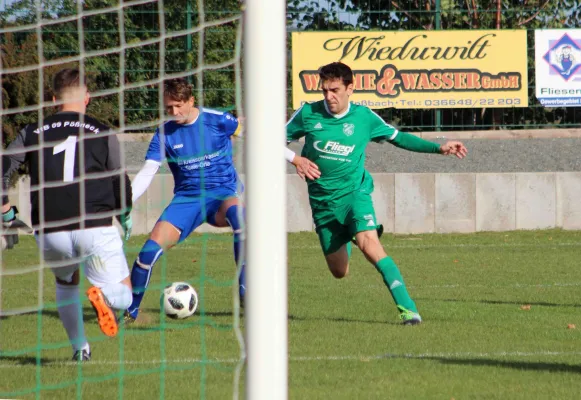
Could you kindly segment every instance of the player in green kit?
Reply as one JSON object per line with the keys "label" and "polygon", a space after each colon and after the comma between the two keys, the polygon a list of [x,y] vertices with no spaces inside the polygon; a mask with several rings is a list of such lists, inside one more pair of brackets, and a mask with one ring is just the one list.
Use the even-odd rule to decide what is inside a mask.
{"label": "player in green kit", "polygon": [[319,74],[325,100],[303,105],[291,118],[287,125],[287,140],[291,141],[306,137],[302,155],[298,156],[287,149],[287,159],[293,163],[302,177],[307,177],[309,198],[317,234],[329,268],[334,277],[342,278],[348,274],[351,240],[355,242],[369,262],[373,264],[381,275],[394,300],[404,324],[409,325],[419,324],[422,320],[415,304],[409,295],[399,270],[392,258],[387,255],[379,240],[383,228],[377,222],[371,196],[374,186],[372,177],[364,168],[366,146],[370,142],[388,142],[403,149],[416,152],[455,155],[459,158],[466,157],[467,151],[462,142],[452,141],[440,145],[397,130],[382,119],[370,109],[349,102],[349,97],[353,92],[353,74],[351,69],[343,63],[336,62],[320,67]]}

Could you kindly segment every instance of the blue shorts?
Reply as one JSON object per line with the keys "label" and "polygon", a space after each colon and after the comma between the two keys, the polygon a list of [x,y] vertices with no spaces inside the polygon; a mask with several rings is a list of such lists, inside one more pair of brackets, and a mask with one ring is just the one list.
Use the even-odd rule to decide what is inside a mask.
{"label": "blue shorts", "polygon": [[170,223],[181,231],[179,242],[183,241],[197,228],[205,222],[215,224],[214,217],[225,199],[239,196],[235,190],[227,189],[217,191],[207,192],[200,196],[189,196],[176,194],[169,205],[165,209],[158,221],[166,221]]}

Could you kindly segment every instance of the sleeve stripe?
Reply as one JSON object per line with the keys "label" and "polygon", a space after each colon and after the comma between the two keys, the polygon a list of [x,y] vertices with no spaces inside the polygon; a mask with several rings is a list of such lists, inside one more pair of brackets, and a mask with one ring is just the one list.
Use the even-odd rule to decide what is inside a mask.
{"label": "sleeve stripe", "polygon": [[372,110],[370,108],[369,111],[379,119],[380,119],[383,124],[393,129],[394,131],[394,132],[390,137],[388,140],[391,141],[395,139],[399,132],[395,127],[389,124],[377,114]]}
{"label": "sleeve stripe", "polygon": [[292,121],[301,111],[303,107],[302,105],[301,107],[294,112],[290,118],[285,126],[288,126]]}
{"label": "sleeve stripe", "polygon": [[205,112],[211,114],[220,115],[224,115],[224,112],[208,108],[202,107],[203,112]]}
{"label": "sleeve stripe", "polygon": [[153,158],[147,158],[145,161],[145,163],[153,165],[154,164],[160,167],[162,163],[160,161],[152,159]]}

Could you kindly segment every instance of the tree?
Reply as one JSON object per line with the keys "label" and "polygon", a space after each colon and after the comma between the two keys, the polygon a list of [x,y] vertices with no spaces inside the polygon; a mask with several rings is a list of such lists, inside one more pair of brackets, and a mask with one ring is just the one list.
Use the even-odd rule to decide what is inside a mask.
{"label": "tree", "polygon": [[[25,26],[37,23],[36,2],[32,0],[17,0],[9,5],[0,16],[0,27],[23,28],[11,33],[0,35],[0,53],[2,57],[2,107],[11,113],[2,118],[3,141],[9,142],[20,128],[38,118],[38,112],[16,113],[17,108],[39,105],[39,99],[50,100],[50,82],[55,72],[65,66],[83,66],[89,82],[89,89],[94,95],[88,112],[103,122],[113,126],[128,125],[144,126],[156,124],[160,119],[159,95],[158,88],[165,75],[159,74],[187,73],[198,67],[199,59],[204,65],[223,63],[235,57],[237,24],[233,22],[203,29],[196,29],[203,19],[207,23],[241,14],[238,0],[207,0],[204,5],[204,15],[200,16],[196,0],[178,0],[165,3],[164,13],[165,29],[162,33],[157,2],[126,6],[121,13],[123,32],[119,31],[120,15],[117,10],[82,16],[82,36],[76,17],[80,3],[84,13],[116,6],[116,0],[86,0],[82,3],[72,0],[53,0],[43,1],[41,40],[38,41],[36,28]],[[233,109],[236,84],[233,67],[203,71],[203,87],[198,87],[199,101],[210,107]],[[39,43],[42,43],[42,60],[56,65],[39,69]],[[204,45],[203,55],[197,55],[203,31]],[[180,35],[160,40],[161,34],[171,35],[181,31]],[[27,72],[10,73],[16,68],[29,67]],[[42,97],[39,93],[40,72],[43,78]],[[55,111],[53,107],[48,107],[42,111],[47,115]],[[162,47],[165,55],[161,69],[160,58]],[[118,89],[123,83],[126,87],[122,92]],[[62,20],[73,16],[71,21]]]}

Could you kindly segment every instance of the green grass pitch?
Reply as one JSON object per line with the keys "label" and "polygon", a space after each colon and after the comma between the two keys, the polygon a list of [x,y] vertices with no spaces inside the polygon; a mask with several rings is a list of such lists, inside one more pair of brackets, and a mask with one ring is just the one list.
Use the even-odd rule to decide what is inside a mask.
{"label": "green grass pitch", "polygon": [[[401,326],[393,302],[375,269],[355,249],[348,277],[336,281],[326,268],[315,233],[289,234],[289,399],[540,399],[575,398],[581,391],[581,267],[581,232],[551,231],[487,233],[464,235],[386,235],[382,240],[387,252],[396,260],[425,322],[418,327]],[[0,398],[188,399],[193,398],[221,399],[232,398],[241,353],[234,327],[233,298],[234,267],[230,235],[194,235],[185,243],[169,251],[156,266],[143,306],[144,318],[141,323],[123,328],[115,339],[100,334],[88,302],[84,300],[86,328],[94,357],[90,363],[80,364],[69,362],[72,353],[55,307],[54,280],[50,271],[21,273],[39,261],[33,238],[24,236],[16,250],[4,253],[0,298],[3,311],[42,305],[42,311],[0,318]],[[197,289],[201,301],[195,316],[180,322],[160,316],[159,295],[165,283],[187,280]],[[146,237],[133,237],[126,247],[130,265]],[[242,368],[239,388],[240,398],[244,398],[244,372]],[[244,330],[243,311],[239,323]]]}

